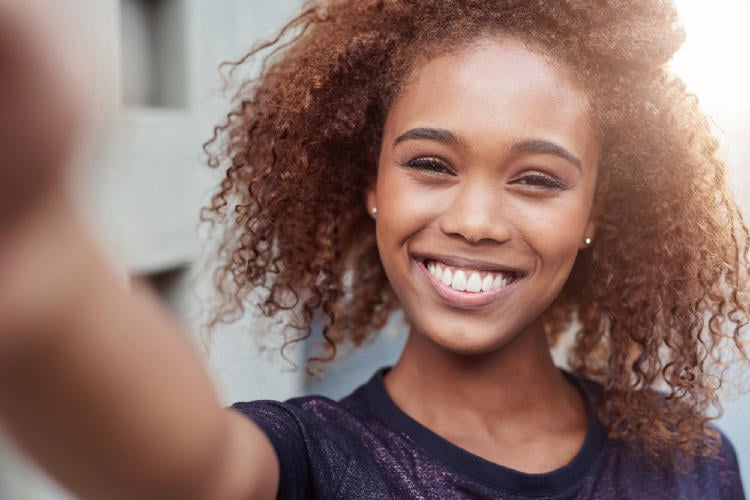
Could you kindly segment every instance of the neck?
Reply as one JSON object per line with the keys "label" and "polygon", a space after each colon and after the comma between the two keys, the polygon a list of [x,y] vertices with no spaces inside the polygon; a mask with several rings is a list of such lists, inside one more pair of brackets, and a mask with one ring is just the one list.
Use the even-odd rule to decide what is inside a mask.
{"label": "neck", "polygon": [[421,424],[459,447],[491,461],[523,472],[540,473],[556,469],[568,463],[581,447],[586,433],[588,416],[586,405],[578,391],[554,365],[542,326],[537,323],[494,352],[477,355],[461,355],[443,348],[417,332],[412,331],[399,363],[386,375],[385,385],[396,405]]}
{"label": "neck", "polygon": [[461,355],[448,351],[417,332],[412,332],[399,361],[385,378],[386,386],[394,401],[407,413],[428,427],[438,428],[451,425],[462,420],[467,424],[497,428],[500,421],[508,429],[538,428],[544,419],[558,416],[561,408],[569,412],[574,407],[579,415],[584,406],[577,391],[554,365],[541,324],[536,324],[501,348],[490,353],[475,355]]}
{"label": "neck", "polygon": [[561,384],[567,384],[565,378],[554,365],[543,330],[538,326],[532,330],[523,333],[501,348],[490,353],[471,355],[457,354],[444,349],[417,332],[412,331],[400,359],[385,379],[387,387],[398,392],[402,389],[408,389],[409,399],[421,399],[422,395],[430,400],[432,405],[443,400],[451,404],[461,400],[463,404],[472,403],[471,407],[478,409],[489,407],[493,412],[512,413],[522,411],[532,403],[558,391]]}

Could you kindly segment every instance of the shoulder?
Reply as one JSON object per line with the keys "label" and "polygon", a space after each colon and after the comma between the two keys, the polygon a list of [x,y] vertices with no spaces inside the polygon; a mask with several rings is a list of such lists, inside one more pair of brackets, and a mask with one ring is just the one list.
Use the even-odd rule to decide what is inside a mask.
{"label": "shoulder", "polygon": [[[737,458],[733,445],[727,436],[714,426],[709,425],[705,431],[706,454],[688,456],[677,453],[673,460],[652,458],[639,447],[611,437],[607,438],[601,457],[601,472],[600,481],[621,493],[626,491],[635,498],[642,497],[663,497],[666,491],[673,498],[745,499]],[[573,375],[569,375],[575,379],[589,400],[589,404],[596,405],[602,396],[603,390],[601,384]],[[654,397],[661,398],[665,397],[657,391],[653,391]]]}
{"label": "shoulder", "polygon": [[[290,400],[285,402],[271,401],[259,401],[235,403],[232,408],[252,420],[264,433],[272,444],[279,464],[280,478],[278,498],[307,498],[312,491],[323,492],[328,495],[334,496],[338,476],[346,469],[346,452],[330,430],[326,415],[335,411],[337,404],[326,398],[310,397]],[[325,463],[321,463],[320,456],[331,458]]]}
{"label": "shoulder", "polygon": [[290,399],[284,402],[265,400],[235,403],[232,408],[255,421],[265,432],[275,434],[283,434],[286,439],[291,439],[296,435],[300,438],[315,432],[333,428],[340,431],[327,436],[334,437],[354,425],[367,418],[367,403],[358,390],[348,397],[339,402],[322,396],[309,396]]}
{"label": "shoulder", "polygon": [[715,454],[677,457],[674,461],[667,463],[651,458],[640,450],[615,439],[608,439],[602,458],[601,482],[608,485],[622,497],[633,498],[702,498],[733,500],[745,499],[736,456],[730,441],[719,431],[713,428],[708,431],[707,440],[712,432],[716,432],[721,441]]}
{"label": "shoulder", "polygon": [[249,418],[265,433],[273,446],[279,462],[281,478],[281,488],[278,498],[306,498],[313,493],[321,497],[336,497],[352,463],[362,464],[369,472],[377,468],[367,453],[367,443],[375,438],[369,420],[366,398],[358,391],[340,402],[319,396],[313,396],[291,399],[284,402],[272,401],[259,401],[235,403],[232,408]]}
{"label": "shoulder", "polygon": [[346,442],[338,428],[338,422],[349,418],[346,411],[340,403],[321,396],[312,396],[292,399],[284,402],[266,400],[236,403],[231,407],[249,418],[264,431],[274,446],[279,457],[308,457],[312,450],[321,446],[335,446],[342,449],[346,447]]}
{"label": "shoulder", "polygon": [[695,468],[703,483],[714,485],[715,491],[721,492],[721,498],[739,499],[744,497],[737,457],[734,447],[728,437],[717,428],[711,425],[708,432],[715,433],[720,441],[717,454],[694,458]]}

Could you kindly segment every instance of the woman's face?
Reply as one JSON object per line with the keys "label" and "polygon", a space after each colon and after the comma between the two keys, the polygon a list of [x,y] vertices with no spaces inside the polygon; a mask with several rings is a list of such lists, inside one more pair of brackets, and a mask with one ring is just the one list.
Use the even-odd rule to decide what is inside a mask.
{"label": "woman's face", "polygon": [[394,103],[386,119],[376,185],[367,195],[368,208],[377,207],[376,222],[377,244],[386,273],[417,333],[448,349],[459,353],[486,353],[500,348],[528,329],[540,332],[538,319],[560,291],[586,238],[594,235],[592,211],[600,146],[587,120],[586,99],[547,58],[533,53],[514,41],[483,40],[454,53],[434,58],[417,69]]}

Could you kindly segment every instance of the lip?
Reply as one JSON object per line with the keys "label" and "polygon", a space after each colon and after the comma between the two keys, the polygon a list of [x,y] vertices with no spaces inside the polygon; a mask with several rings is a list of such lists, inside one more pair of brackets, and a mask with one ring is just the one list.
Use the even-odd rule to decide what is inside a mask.
{"label": "lip", "polygon": [[421,264],[426,260],[434,261],[454,267],[466,268],[478,271],[496,272],[513,273],[522,277],[526,274],[522,269],[514,267],[503,266],[487,261],[466,258],[453,256],[449,256],[427,253],[412,253],[410,257]]}
{"label": "lip", "polygon": [[[439,297],[450,306],[455,308],[473,310],[480,309],[489,305],[509,294],[525,276],[523,272],[487,263],[482,264],[476,261],[457,258],[433,257],[420,257],[412,256],[413,263],[418,267],[419,271]],[[465,267],[475,269],[479,271],[510,272],[519,273],[518,277],[508,285],[500,289],[483,292],[472,292],[458,291],[436,279],[427,269],[424,263],[424,259],[437,261],[458,267]]]}

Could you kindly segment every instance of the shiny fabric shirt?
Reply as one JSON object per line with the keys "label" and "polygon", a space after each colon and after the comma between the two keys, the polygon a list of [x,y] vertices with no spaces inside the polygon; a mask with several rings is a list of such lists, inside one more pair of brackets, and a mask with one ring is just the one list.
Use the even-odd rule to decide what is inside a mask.
{"label": "shiny fabric shirt", "polygon": [[589,406],[589,428],[582,448],[569,464],[552,472],[541,474],[526,474],[490,462],[457,447],[420,424],[399,409],[386,392],[382,369],[367,383],[339,402],[322,397],[302,397],[283,402],[261,401],[234,404],[234,408],[254,420],[267,435],[275,448],[280,463],[280,499],[320,498],[325,499],[471,499],[482,498],[505,499],[744,499],[735,452],[724,435],[719,456],[692,459],[691,467],[678,474],[671,467],[658,467],[621,442],[610,439],[596,415],[592,401],[598,391],[596,384],[571,377],[586,396]]}

